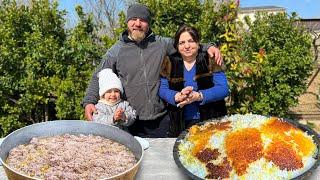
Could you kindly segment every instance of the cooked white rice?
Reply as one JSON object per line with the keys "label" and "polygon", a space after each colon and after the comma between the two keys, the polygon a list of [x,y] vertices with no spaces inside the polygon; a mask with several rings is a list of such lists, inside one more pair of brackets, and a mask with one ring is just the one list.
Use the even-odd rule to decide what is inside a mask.
{"label": "cooked white rice", "polygon": [[[234,168],[232,170],[229,174],[231,179],[264,179],[287,179],[296,177],[308,170],[316,161],[314,157],[316,156],[317,150],[316,146],[311,136],[304,132],[304,136],[308,138],[314,144],[314,148],[308,157],[303,156],[302,159],[303,167],[299,169],[288,171],[286,169],[282,170],[275,164],[271,161],[268,160],[263,156],[254,162],[250,163],[246,170],[246,173],[241,176],[237,175],[237,174]],[[217,159],[209,161],[217,165],[222,162],[223,157],[227,157],[225,140],[229,133],[239,130],[247,128],[254,128],[259,129],[271,119],[265,116],[249,114],[247,115],[235,115],[226,117],[219,122],[224,122],[231,121],[230,126],[232,127],[229,129],[215,132],[210,138],[206,147],[219,150],[220,155]],[[186,139],[181,140],[181,143],[178,148],[179,149],[180,159],[181,162],[190,172],[199,177],[205,179],[209,172],[207,170],[205,164],[198,160],[199,159],[192,154],[192,150],[194,146],[193,142],[188,141],[188,133],[185,138]],[[272,137],[265,134],[261,133],[261,138],[263,145],[264,151],[272,142]]]}

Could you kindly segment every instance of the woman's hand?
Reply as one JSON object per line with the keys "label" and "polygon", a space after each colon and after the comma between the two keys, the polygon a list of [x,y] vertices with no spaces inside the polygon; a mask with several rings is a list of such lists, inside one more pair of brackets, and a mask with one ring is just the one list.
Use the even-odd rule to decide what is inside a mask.
{"label": "woman's hand", "polygon": [[202,101],[203,98],[201,93],[199,92],[193,91],[186,97],[188,98],[184,98],[186,99],[182,101],[178,104],[177,105],[177,106],[182,108],[184,106],[188,104],[190,104],[196,101]]}
{"label": "woman's hand", "polygon": [[181,91],[176,93],[175,98],[175,102],[179,102],[178,103],[187,100],[185,99],[189,96],[193,89],[193,87],[189,86],[186,87],[181,90]]}
{"label": "woman's hand", "polygon": [[184,93],[178,92],[176,93],[174,99],[175,97],[175,102],[181,102],[185,100],[187,96],[187,95],[182,94]]}
{"label": "woman's hand", "polygon": [[188,86],[184,88],[181,90],[181,93],[187,95],[187,96],[193,91],[193,87],[192,86]]}

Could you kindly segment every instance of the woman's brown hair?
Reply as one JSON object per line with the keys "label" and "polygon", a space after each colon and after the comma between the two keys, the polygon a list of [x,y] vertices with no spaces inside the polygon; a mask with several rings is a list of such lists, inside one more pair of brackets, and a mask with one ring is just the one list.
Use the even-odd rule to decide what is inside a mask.
{"label": "woman's brown hair", "polygon": [[180,36],[181,34],[185,32],[188,32],[192,38],[196,43],[200,43],[200,35],[197,29],[191,26],[185,25],[186,24],[182,25],[181,25],[176,32],[174,38],[174,47],[175,47],[177,51],[178,49],[179,42]]}

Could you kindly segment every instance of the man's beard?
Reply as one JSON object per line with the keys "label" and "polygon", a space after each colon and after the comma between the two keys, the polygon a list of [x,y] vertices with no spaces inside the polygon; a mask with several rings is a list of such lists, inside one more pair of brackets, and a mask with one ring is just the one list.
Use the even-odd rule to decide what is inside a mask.
{"label": "man's beard", "polygon": [[143,31],[137,30],[133,30],[135,31],[129,31],[129,35],[132,39],[133,40],[139,42],[140,42],[146,37],[146,33]]}

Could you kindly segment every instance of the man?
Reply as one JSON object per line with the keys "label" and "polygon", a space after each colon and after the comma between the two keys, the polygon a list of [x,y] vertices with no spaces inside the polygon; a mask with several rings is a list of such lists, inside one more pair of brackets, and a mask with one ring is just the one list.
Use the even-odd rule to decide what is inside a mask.
{"label": "man", "polygon": [[[93,76],[87,89],[86,94],[82,102],[83,107],[85,107],[85,115],[88,120],[92,120],[92,115],[96,110],[94,104],[96,104],[99,98],[99,91],[97,73],[105,68],[112,68],[114,72],[118,75],[124,87],[125,97],[130,104],[137,111],[137,118],[135,122],[129,129],[131,134],[143,137],[167,137],[169,126],[169,117],[166,112],[165,107],[158,95],[160,67],[165,56],[175,52],[172,39],[154,35],[149,26],[151,19],[151,15],[149,10],[146,6],[139,4],[134,4],[127,9],[127,30],[123,32],[120,40],[109,49]],[[217,63],[221,64],[221,55],[219,50],[213,46],[208,49],[209,55],[215,57]]]}

